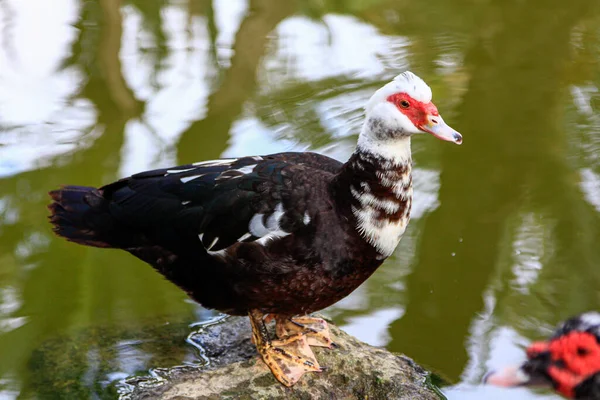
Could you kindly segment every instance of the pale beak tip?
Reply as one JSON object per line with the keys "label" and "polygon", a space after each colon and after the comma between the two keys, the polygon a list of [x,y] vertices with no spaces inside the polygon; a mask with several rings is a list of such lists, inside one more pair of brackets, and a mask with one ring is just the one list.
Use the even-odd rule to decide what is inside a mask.
{"label": "pale beak tip", "polygon": [[503,370],[499,371],[491,371],[486,374],[483,379],[483,383],[501,387],[510,387],[522,385],[528,383],[530,379],[519,367],[508,367]]}
{"label": "pale beak tip", "polygon": [[490,377],[492,377],[497,372],[494,370],[490,370],[492,371],[488,371],[483,377],[482,382],[483,384],[487,384]]}
{"label": "pale beak tip", "polygon": [[428,118],[428,123],[425,124],[418,127],[419,130],[423,132],[429,133],[442,140],[447,141],[453,142],[457,144],[462,144],[462,135],[446,124],[442,117],[438,115],[435,116],[431,115]]}
{"label": "pale beak tip", "polygon": [[462,144],[462,134],[461,136],[458,132],[454,132],[453,135],[454,142],[459,145]]}

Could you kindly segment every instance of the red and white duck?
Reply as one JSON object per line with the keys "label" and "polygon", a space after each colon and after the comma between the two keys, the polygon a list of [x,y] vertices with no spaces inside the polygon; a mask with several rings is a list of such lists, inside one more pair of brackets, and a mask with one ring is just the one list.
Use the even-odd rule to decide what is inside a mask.
{"label": "red and white duck", "polygon": [[552,387],[557,391],[568,398],[575,399],[596,400],[600,399],[600,312],[588,312],[572,318],[560,325],[549,340],[545,341],[532,343],[527,349],[527,360],[522,365],[515,367],[509,367],[501,371],[489,373],[485,379],[487,383],[498,386],[545,386]]}
{"label": "red and white duck", "polygon": [[[51,221],[57,234],[71,241],[88,246],[123,249],[146,262],[204,306],[230,314],[250,316],[254,341],[261,356],[279,381],[292,386],[306,371],[321,371],[309,345],[331,346],[325,322],[305,315],[329,306],[348,295],[370,276],[395,249],[408,224],[413,193],[411,171],[411,135],[428,133],[440,139],[460,144],[463,137],[446,124],[431,101],[432,93],[428,85],[408,70],[374,93],[366,106],[366,116],[355,151],[345,164],[316,153],[284,153],[207,161],[139,173],[101,187],[67,186],[51,192]],[[278,340],[270,338],[264,326],[267,314],[276,320]]]}

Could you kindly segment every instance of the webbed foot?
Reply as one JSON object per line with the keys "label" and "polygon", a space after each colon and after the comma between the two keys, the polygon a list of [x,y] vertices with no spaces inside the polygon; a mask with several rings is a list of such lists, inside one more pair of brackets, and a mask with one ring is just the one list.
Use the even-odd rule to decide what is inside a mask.
{"label": "webbed foot", "polygon": [[255,310],[249,312],[253,335],[253,340],[261,357],[278,381],[287,386],[291,386],[299,380],[305,372],[318,372],[322,371],[310,347],[307,339],[303,333],[288,335],[284,338],[277,340],[270,340],[263,319],[263,314]]}

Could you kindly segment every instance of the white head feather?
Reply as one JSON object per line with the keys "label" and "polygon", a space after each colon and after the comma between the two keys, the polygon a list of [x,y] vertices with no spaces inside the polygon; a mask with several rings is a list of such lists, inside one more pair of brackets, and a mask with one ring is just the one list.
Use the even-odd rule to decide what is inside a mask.
{"label": "white head feather", "polygon": [[367,103],[365,109],[368,114],[378,103],[387,101],[387,98],[391,95],[398,93],[405,93],[416,100],[425,103],[429,103],[432,98],[432,92],[430,88],[420,77],[409,71],[405,71],[397,76],[391,81],[376,91]]}
{"label": "white head feather", "polygon": [[[363,151],[378,155],[395,163],[401,164],[410,160],[410,134],[423,133],[396,106],[387,100],[389,96],[399,93],[406,93],[415,100],[425,103],[430,103],[432,96],[431,88],[420,78],[409,71],[405,71],[374,93],[365,106],[366,118],[358,142],[358,147]],[[373,130],[373,121],[378,121],[378,126],[382,129],[407,134],[401,138],[382,137],[381,133]]]}

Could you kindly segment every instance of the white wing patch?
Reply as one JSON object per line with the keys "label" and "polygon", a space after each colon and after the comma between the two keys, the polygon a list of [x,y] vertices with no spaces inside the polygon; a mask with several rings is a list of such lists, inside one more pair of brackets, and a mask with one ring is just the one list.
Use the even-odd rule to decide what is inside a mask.
{"label": "white wing patch", "polygon": [[270,232],[269,231],[265,225],[263,224],[263,220],[264,214],[255,214],[252,218],[249,224],[249,230],[252,235],[258,237],[262,237],[268,234]]}
{"label": "white wing patch", "polygon": [[285,237],[291,233],[282,230],[279,224],[279,222],[285,213],[282,203],[278,203],[273,212],[267,217],[265,223],[265,214],[255,214],[252,218],[249,225],[249,230],[252,235],[260,238],[255,242],[264,245],[269,241],[276,238]]}
{"label": "white wing patch", "polygon": [[[238,238],[236,242],[243,242],[252,237],[259,238],[253,242],[264,246],[271,240],[284,237],[291,234],[283,230],[280,225],[280,221],[285,213],[282,203],[278,203],[271,214],[266,214],[262,213],[253,215],[249,223],[249,231]],[[211,255],[215,255],[224,256],[228,248],[216,251],[210,251],[219,242],[219,237],[216,237],[206,249],[207,253]],[[303,221],[307,225],[310,221],[309,214],[305,212]],[[203,242],[204,233],[200,233],[198,236],[201,243]]]}
{"label": "white wing patch", "polygon": [[268,217],[267,222],[267,229],[270,231],[274,231],[279,229],[279,221],[283,215],[284,213],[283,207],[282,203],[278,203],[273,213]]}

